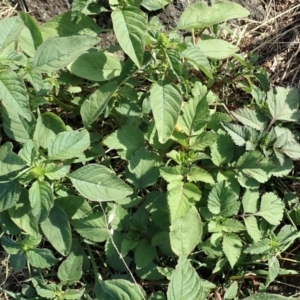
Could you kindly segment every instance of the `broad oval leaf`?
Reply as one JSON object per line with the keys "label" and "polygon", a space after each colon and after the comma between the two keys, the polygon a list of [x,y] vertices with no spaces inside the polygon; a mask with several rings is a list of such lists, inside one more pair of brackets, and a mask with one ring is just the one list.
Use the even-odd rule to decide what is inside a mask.
{"label": "broad oval leaf", "polygon": [[19,37],[19,41],[21,48],[25,53],[31,57],[33,57],[36,50],[39,45],[42,44],[43,40],[42,34],[39,26],[33,17],[28,14],[24,12],[20,12],[19,14],[23,21],[25,25]]}
{"label": "broad oval leaf", "polygon": [[18,200],[20,196],[21,191],[20,186],[18,180],[14,180],[4,183],[0,183],[0,200],[1,198],[0,205],[0,212],[4,211],[14,206]]}
{"label": "broad oval leaf", "polygon": [[90,139],[88,131],[83,130],[81,131],[70,131],[72,132],[67,131],[59,133],[56,137],[52,142],[49,148],[48,156],[50,160],[56,160],[61,159],[63,160],[78,157],[90,146]]}
{"label": "broad oval leaf", "polygon": [[114,172],[104,166],[95,164],[91,164],[83,167],[68,175],[77,191],[83,196],[88,199],[94,201],[106,201],[122,199],[131,194],[132,194],[132,189],[116,176]]}
{"label": "broad oval leaf", "polygon": [[254,215],[258,215],[262,217],[268,222],[273,225],[278,225],[282,219],[283,217],[284,207],[284,202],[277,196],[274,193],[270,192],[266,193],[262,196],[261,201],[260,210]]}
{"label": "broad oval leaf", "polygon": [[71,62],[75,60],[82,54],[99,42],[99,38],[88,36],[72,36],[68,37],[57,37],[51,38],[47,40],[38,47],[36,52],[33,58],[33,63],[32,68],[41,72],[53,72],[66,66]]}
{"label": "broad oval leaf", "polygon": [[42,230],[47,239],[51,244],[61,255],[66,256],[70,252],[72,241],[71,228],[66,214],[62,208],[57,204],[55,203],[49,214],[48,218],[40,224]]}
{"label": "broad oval leaf", "polygon": [[5,18],[0,21],[0,49],[3,49],[16,39],[21,31],[24,25],[24,24],[21,18],[17,16],[9,18]]}
{"label": "broad oval leaf", "polygon": [[137,150],[144,144],[144,137],[143,133],[140,129],[135,126],[128,124],[126,124],[108,136],[103,140],[103,144],[111,149],[122,150],[122,152],[118,151],[120,157],[124,159],[128,158]]}
{"label": "broad oval leaf", "polygon": [[66,284],[70,285],[74,283],[75,281],[79,281],[82,275],[82,270],[83,256],[81,252],[74,250],[76,251],[71,251],[71,252],[66,259],[61,264],[58,269],[57,276],[61,282],[63,282]]}
{"label": "broad oval leaf", "polygon": [[285,121],[290,121],[295,122],[299,120],[300,114],[298,110],[299,104],[299,91],[295,88],[288,88],[278,87],[278,88],[270,90],[267,95],[267,101],[268,107],[273,118],[271,124],[278,120]]}
{"label": "broad oval leaf", "polygon": [[116,279],[103,281],[99,279],[96,282],[95,293],[97,299],[114,300],[118,299],[127,300],[138,300],[145,299],[145,294],[141,287],[126,280],[122,279]]}
{"label": "broad oval leaf", "polygon": [[150,103],[152,110],[155,122],[155,126],[157,130],[159,142],[163,144],[166,143],[171,136],[173,132],[178,119],[182,103],[182,99],[179,91],[177,87],[172,83],[166,80],[156,82],[151,88],[150,91]]}
{"label": "broad oval leaf", "polygon": [[54,37],[61,36],[84,35],[93,36],[97,36],[97,34],[101,32],[101,28],[89,17],[78,13],[77,18],[75,23],[72,17],[72,12],[67,12],[57,16],[48,21],[40,26],[40,29],[42,33],[44,40]]}
{"label": "broad oval leaf", "polygon": [[81,116],[85,127],[86,127],[92,124],[100,115],[102,113],[115,92],[116,92],[118,85],[116,82],[110,82],[102,86],[93,93],[85,100],[81,106],[80,111]]}
{"label": "broad oval leaf", "polygon": [[206,95],[208,93],[204,93],[203,95],[190,99],[184,106],[182,110],[182,114],[179,118],[178,123],[182,129],[187,135],[189,138],[193,136],[198,136],[202,129],[205,127],[209,120],[209,109],[207,100]]}
{"label": "broad oval leaf", "polygon": [[33,214],[39,222],[39,223],[44,221],[48,216],[49,212],[53,206],[54,204],[54,198],[53,194],[52,189],[49,183],[44,181],[43,182],[35,181],[32,185],[29,190],[29,199]]}
{"label": "broad oval leaf", "polygon": [[217,59],[223,59],[231,57],[232,55],[236,53],[239,49],[238,47],[226,41],[219,39],[206,35],[203,34],[199,40],[197,44],[197,48],[198,46],[206,57]]}
{"label": "broad oval leaf", "polygon": [[177,29],[185,29],[200,28],[209,27],[216,24],[235,18],[240,18],[245,17],[249,15],[249,11],[244,8],[236,3],[226,2],[217,2],[210,6],[205,2],[199,2],[191,4],[187,7],[181,16],[177,24]]}
{"label": "broad oval leaf", "polygon": [[112,14],[112,19],[114,31],[116,35],[117,39],[123,50],[140,69],[143,63],[143,57],[145,45],[145,41],[147,29],[147,19],[145,15],[139,8],[131,6],[132,7],[126,7],[122,9],[116,9]]}
{"label": "broad oval leaf", "polygon": [[240,122],[244,125],[249,126],[257,130],[262,130],[267,121],[266,117],[260,113],[254,110],[248,109],[250,108],[245,107],[245,108],[234,110],[236,111],[231,111],[231,114]]}
{"label": "broad oval leaf", "polygon": [[11,143],[4,143],[0,148],[0,176],[3,176],[15,171],[21,170],[22,169],[26,166],[26,162],[20,157],[12,151],[13,147]]}
{"label": "broad oval leaf", "polygon": [[23,143],[31,139],[32,134],[34,127],[34,121],[28,122],[27,120],[17,113],[15,109],[3,106],[1,110],[2,114],[2,123],[5,134],[10,138],[18,142]]}
{"label": "broad oval leaf", "polygon": [[13,71],[8,71],[0,73],[0,99],[5,107],[10,110],[14,110],[20,115],[26,119],[26,120],[31,121],[32,117],[29,106],[28,96],[25,85],[21,78]]}
{"label": "broad oval leaf", "polygon": [[234,233],[226,233],[223,238],[223,242],[222,244],[223,250],[229,262],[231,267],[233,268],[239,258],[241,254],[242,246],[242,242],[239,236]]}
{"label": "broad oval leaf", "polygon": [[27,253],[27,258],[29,262],[33,267],[40,268],[48,268],[55,264],[55,263],[59,260],[55,258],[51,250],[47,249],[41,249],[37,248],[39,249],[30,249]]}
{"label": "broad oval leaf", "polygon": [[105,241],[110,237],[106,222],[105,217],[103,216],[98,212],[91,212],[89,213],[84,215],[83,217],[79,218],[75,218],[73,217],[71,221],[70,220],[72,226],[75,230],[79,234],[86,239],[90,240],[94,242],[101,242]]}
{"label": "broad oval leaf", "polygon": [[122,67],[121,68],[121,63],[117,56],[113,54],[108,52],[104,52],[97,49],[91,49],[86,53],[85,53],[80,56],[73,62],[67,67],[71,72],[77,76],[90,80],[95,81],[104,81],[109,80],[120,75]]}
{"label": "broad oval leaf", "polygon": [[188,212],[188,213],[183,216],[175,221],[175,222],[171,224],[170,231],[170,239],[172,251],[178,256],[183,255],[189,255],[200,242],[202,235],[202,224],[199,213],[195,207],[192,207]]}
{"label": "broad oval leaf", "polygon": [[174,181],[168,185],[168,189],[167,200],[170,212],[171,224],[172,224],[178,219],[186,214],[194,204],[195,202],[200,200],[201,196],[201,193],[197,186],[192,183],[185,183],[181,181]]}
{"label": "broad oval leaf", "polygon": [[36,236],[39,234],[38,221],[34,216],[31,210],[28,193],[27,189],[21,188],[21,194],[19,199],[15,206],[9,209],[9,215],[12,221],[20,228],[25,232],[30,235],[32,236]]}
{"label": "broad oval leaf", "polygon": [[67,129],[64,123],[59,116],[51,112],[47,112],[40,115],[37,120],[35,131],[33,136],[33,140],[37,141],[43,148],[47,149],[52,142],[59,133],[67,130]]}
{"label": "broad oval leaf", "polygon": [[182,55],[196,70],[200,69],[211,79],[213,79],[213,76],[210,64],[208,60],[202,51],[199,47],[189,47],[181,53],[181,57]]}
{"label": "broad oval leaf", "polygon": [[185,256],[181,256],[178,261],[178,263],[175,270],[172,274],[167,293],[168,300],[177,300],[181,299],[182,300],[186,299],[191,300],[206,300],[206,294],[202,288],[200,279],[197,273],[188,260]]}

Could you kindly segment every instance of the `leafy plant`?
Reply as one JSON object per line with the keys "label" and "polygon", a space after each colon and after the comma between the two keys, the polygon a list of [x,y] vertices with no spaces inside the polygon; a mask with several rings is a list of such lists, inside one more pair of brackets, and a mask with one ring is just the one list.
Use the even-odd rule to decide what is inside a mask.
{"label": "leafy plant", "polygon": [[[21,292],[4,291],[15,299],[143,299],[206,299],[212,292],[219,293],[210,275],[228,278],[223,283],[224,299],[249,296],[245,299],[271,299],[284,297],[262,294],[249,295],[229,282],[235,276],[242,278],[248,272],[265,272],[265,289],[281,272],[280,257],[299,237],[296,217],[292,214],[300,204],[296,201],[286,203],[280,190],[271,188],[272,181],[288,175],[293,169],[293,160],[299,159],[299,146],[293,127],[297,125],[299,96],[297,89],[279,87],[269,91],[263,72],[257,77],[258,69],[235,53],[239,48],[220,38],[221,24],[227,20],[248,16],[248,11],[235,3],[217,2],[210,6],[203,2],[191,4],[182,14],[174,31],[166,32],[156,16],[149,20],[140,5],[151,11],[165,6],[169,1],[109,1],[112,25],[118,44],[103,50],[99,45],[102,29],[88,16],[109,11],[97,2],[74,0],[71,12],[58,16],[40,26],[30,15],[22,12],[17,16],[0,21],[0,93],[1,105],[0,196],[1,243],[8,256],[9,265],[15,273],[27,269],[28,279]],[[230,85],[241,82],[243,77],[249,79],[243,90],[253,95],[251,105],[233,111],[223,110],[222,99],[215,89],[219,84]],[[224,57],[233,64],[243,65],[242,73],[229,67],[236,81],[220,76]],[[123,62],[115,52],[121,50],[127,58]],[[265,90],[261,90],[252,83],[258,79]],[[146,285],[156,285],[155,291],[147,289]]]}

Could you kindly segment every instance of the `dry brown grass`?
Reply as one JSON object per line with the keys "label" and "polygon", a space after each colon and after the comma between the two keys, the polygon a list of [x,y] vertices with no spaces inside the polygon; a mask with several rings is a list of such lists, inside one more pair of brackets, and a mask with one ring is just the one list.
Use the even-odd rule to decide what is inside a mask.
{"label": "dry brown grass", "polygon": [[6,18],[10,17],[14,15],[16,15],[17,11],[18,4],[14,4],[9,0],[1,0],[0,3],[0,20],[4,18]]}
{"label": "dry brown grass", "polygon": [[259,59],[258,63],[268,71],[272,84],[286,86],[295,86],[300,88],[300,4],[298,0],[265,0],[266,11],[264,20],[260,22],[248,19],[236,25],[237,36],[242,37],[238,43],[244,53],[250,52],[259,54]]}

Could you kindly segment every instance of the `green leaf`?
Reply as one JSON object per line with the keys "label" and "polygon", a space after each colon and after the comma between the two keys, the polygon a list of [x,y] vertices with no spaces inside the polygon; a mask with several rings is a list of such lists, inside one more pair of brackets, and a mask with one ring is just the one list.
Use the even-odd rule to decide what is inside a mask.
{"label": "green leaf", "polygon": [[172,83],[166,80],[156,82],[151,88],[150,91],[150,103],[152,110],[155,122],[155,126],[158,134],[159,142],[163,144],[166,143],[171,136],[177,122],[181,107],[182,99],[179,91],[177,87]]}
{"label": "green leaf", "polygon": [[[209,194],[208,199],[208,208],[212,213],[216,215],[220,214],[224,216],[230,216],[237,214],[237,213],[239,209],[238,195],[232,191],[229,187],[226,186],[226,182],[225,181],[221,181],[214,186]],[[225,213],[225,215],[224,214],[224,212],[228,212],[230,214]]]}
{"label": "green leaf", "polygon": [[197,48],[198,46],[206,57],[217,59],[223,59],[231,57],[232,55],[236,53],[239,49],[238,47],[226,41],[212,37],[208,35],[202,34],[197,44]]}
{"label": "green leaf", "polygon": [[184,176],[185,175],[187,170],[181,165],[176,165],[178,166],[170,167],[160,167],[160,174],[166,181],[170,182],[175,181],[179,181],[183,180]]}
{"label": "green leaf", "polygon": [[[270,171],[274,168],[271,162],[260,153],[257,151],[249,151],[242,155],[237,162],[235,168],[237,168],[238,172],[240,172],[242,176],[248,179],[254,179],[259,182],[263,183],[267,181],[270,175]],[[240,183],[242,182],[239,179]]]}
{"label": "green leaf", "polygon": [[57,37],[51,38],[42,43],[38,48],[33,58],[33,63],[32,68],[41,72],[53,72],[64,67],[73,61],[77,59],[80,55],[84,53],[94,45],[98,43],[99,39],[95,37],[87,36],[81,36]]}
{"label": "green leaf", "polygon": [[83,289],[79,290],[78,289],[74,290],[69,289],[63,292],[63,299],[67,300],[82,299],[83,294],[84,296],[85,291],[84,287]]}
{"label": "green leaf", "polygon": [[23,146],[23,148],[19,151],[18,155],[27,162],[28,165],[35,166],[32,171],[41,167],[38,166],[37,167],[35,163],[39,154],[38,152],[39,148],[39,145],[35,142],[32,140],[28,140]]}
{"label": "green leaf", "polygon": [[53,206],[54,204],[54,198],[53,194],[52,189],[49,183],[44,181],[43,182],[37,181],[35,181],[32,185],[29,190],[29,199],[33,214],[38,221],[39,223],[44,221],[48,216],[49,212]]}
{"label": "green leaf", "polygon": [[22,245],[21,242],[17,241],[15,241],[5,235],[4,234],[1,238],[1,242],[2,246],[8,255],[9,254],[16,254],[22,249]]}
{"label": "green leaf", "polygon": [[117,89],[118,85],[116,82],[109,82],[102,86],[94,92],[85,100],[81,106],[80,111],[84,126],[87,127],[93,123],[99,117],[106,107],[108,103]]}
{"label": "green leaf", "polygon": [[271,124],[278,120],[296,122],[300,117],[300,112],[298,111],[299,103],[299,91],[295,88],[287,88],[279,87],[268,92],[267,97],[267,101],[268,107],[273,118]]}
{"label": "green leaf", "polygon": [[233,268],[240,256],[242,247],[242,243],[240,238],[236,234],[232,233],[226,233],[223,238],[223,242],[222,244],[223,250],[232,268]]}
{"label": "green leaf", "polygon": [[218,134],[214,132],[208,131],[209,132],[205,131],[196,136],[191,138],[189,141],[189,148],[194,150],[198,150],[201,151],[215,143],[218,137]]}
{"label": "green leaf", "polygon": [[265,193],[261,198],[260,210],[254,215],[258,216],[257,215],[262,217],[269,223],[273,225],[278,225],[282,219],[283,217],[284,208],[285,206],[283,201],[277,196],[274,193],[270,192],[269,193]]}
{"label": "green leaf", "polygon": [[271,241],[268,239],[262,239],[264,240],[260,240],[255,243],[251,245],[246,249],[244,251],[245,253],[256,254],[269,254],[271,250],[272,246],[271,245]]}
{"label": "green leaf", "polygon": [[238,282],[236,281],[235,280],[227,290],[226,288],[226,291],[224,295],[224,299],[233,299],[237,296],[238,288]]}
{"label": "green leaf", "polygon": [[201,196],[201,193],[197,186],[191,183],[185,183],[181,181],[174,181],[168,184],[168,189],[167,200],[170,212],[170,219],[172,224],[178,219],[185,215],[195,203],[195,202],[200,200]]}
{"label": "green leaf", "polygon": [[30,123],[26,120],[20,115],[19,115],[15,109],[8,107],[2,106],[1,110],[2,114],[2,122],[4,131],[7,136],[12,139],[18,142],[23,143],[24,143],[30,139],[31,139],[33,128],[33,122]]}
{"label": "green leaf", "polygon": [[77,281],[79,281],[82,275],[82,271],[83,257],[79,250],[78,252],[77,250],[70,252],[70,253],[67,258],[63,261],[59,267],[57,272],[57,276],[61,282],[62,282],[68,285],[72,285],[73,284]]}
{"label": "green leaf", "polygon": [[171,70],[172,70],[177,78],[179,78],[182,74],[182,64],[180,58],[180,56],[177,49],[168,49],[165,53],[167,59]]}
{"label": "green leaf", "polygon": [[159,176],[159,170],[157,165],[160,157],[154,153],[148,151],[143,147],[133,153],[130,157],[128,164],[128,168],[126,174],[127,180],[131,182],[140,190],[155,183]]}
{"label": "green leaf", "polygon": [[28,14],[24,12],[20,12],[19,15],[23,21],[26,27],[24,27],[19,37],[19,43],[21,47],[22,51],[24,51],[28,56],[33,57],[36,50],[39,45],[42,44],[43,40],[42,34],[39,26],[35,19]]}
{"label": "green leaf", "polygon": [[43,86],[43,79],[42,75],[38,72],[36,72],[30,69],[31,70],[27,70],[22,74],[23,78],[24,79],[28,81],[33,87],[37,92],[41,90]]}
{"label": "green leaf", "polygon": [[36,291],[38,295],[42,297],[43,298],[49,299],[53,299],[56,295],[56,284],[46,284],[45,282],[38,278],[32,278],[31,280]]}
{"label": "green leaf", "polygon": [[23,271],[24,268],[26,264],[26,255],[25,253],[20,251],[16,254],[14,254],[10,255],[9,260],[10,265],[14,271],[15,272],[19,272]]}
{"label": "green leaf", "polygon": [[300,159],[300,145],[296,140],[292,140],[287,142],[279,148],[276,147],[276,142],[274,145],[274,150],[278,153],[283,153],[289,157],[294,160],[296,160]]}
{"label": "green leaf", "polygon": [[52,163],[48,163],[43,169],[43,173],[48,179],[53,180],[59,180],[65,177],[69,172],[70,166],[68,165]]}
{"label": "green leaf", "polygon": [[21,31],[24,25],[24,24],[22,20],[19,16],[14,16],[16,17],[5,18],[0,21],[0,49],[2,50],[16,39]]}
{"label": "green leaf", "polygon": [[273,256],[268,259],[268,274],[266,282],[266,286],[270,286],[268,285],[273,282],[279,274],[280,266],[278,259],[277,260],[276,256]]}
{"label": "green leaf", "polygon": [[216,142],[210,147],[211,149],[211,153],[212,161],[216,166],[220,166],[229,162],[232,160],[234,153],[234,145],[232,141],[228,135],[220,132]]}
{"label": "green leaf", "polygon": [[123,50],[138,67],[141,68],[143,63],[143,57],[145,45],[145,39],[146,37],[145,32],[147,32],[147,19],[145,15],[139,8],[130,6],[123,8],[114,10],[111,16],[113,24],[114,32],[118,41],[121,46]]}
{"label": "green leaf", "polygon": [[181,56],[185,58],[196,70],[201,69],[210,79],[214,79],[213,78],[212,72],[210,64],[208,60],[204,54],[199,48],[195,46],[196,47],[189,47],[181,53]]}
{"label": "green leaf", "polygon": [[170,3],[170,0],[143,0],[141,4],[141,5],[149,11],[155,11],[163,8]]}
{"label": "green leaf", "polygon": [[70,252],[72,241],[71,230],[67,215],[63,209],[56,203],[55,203],[49,214],[48,218],[40,224],[42,230],[47,239],[51,244],[57,252],[64,256],[65,256]]}
{"label": "green leaf", "polygon": [[238,121],[244,125],[251,127],[257,130],[262,130],[267,121],[266,117],[260,113],[254,110],[252,110],[246,107],[233,111],[231,111],[231,113]]}
{"label": "green leaf", "polygon": [[253,213],[257,212],[257,204],[259,197],[259,193],[258,191],[246,190],[243,196],[242,201],[243,205],[243,209],[245,213]]}
{"label": "green leaf", "polygon": [[63,36],[83,35],[96,36],[100,33],[101,29],[94,20],[89,17],[79,13],[75,23],[72,19],[71,12],[67,12],[59,15],[44,23],[40,27],[44,40],[48,39],[52,37]]}
{"label": "green leaf", "polygon": [[205,300],[207,295],[201,285],[200,279],[197,273],[188,260],[185,256],[180,256],[175,270],[172,275],[168,288],[167,295],[168,300],[177,300],[181,299],[181,300],[185,299],[194,300]]}
{"label": "green leaf", "polygon": [[38,226],[38,221],[34,216],[31,210],[29,199],[28,192],[26,189],[22,189],[20,197],[18,201],[15,206],[9,209],[9,214],[12,221],[21,229],[28,234],[32,236],[36,236],[37,235],[39,231]]}
{"label": "green leaf", "polygon": [[250,235],[254,242],[257,242],[262,239],[262,235],[258,227],[257,220],[254,216],[251,216],[244,218],[246,229],[249,235]]}
{"label": "green leaf", "polygon": [[79,219],[80,219],[86,216],[93,211],[91,207],[88,203],[83,197],[79,196],[67,196],[60,198],[56,199],[56,203],[57,203],[61,206],[68,216],[70,220]]}
{"label": "green leaf", "polygon": [[[238,220],[232,219],[228,219],[220,224],[222,225],[218,227],[224,232],[238,232],[243,231],[245,230],[245,226],[240,222]],[[227,215],[233,215],[232,211],[231,210],[226,208],[228,211]],[[215,230],[213,231],[217,232],[219,231]]]}
{"label": "green leaf", "polygon": [[38,268],[48,268],[55,264],[55,263],[59,260],[55,258],[52,252],[48,249],[32,249],[28,251],[27,252],[27,258],[29,262],[33,267]]}
{"label": "green leaf", "polygon": [[139,268],[144,267],[145,267],[149,264],[156,258],[157,254],[157,252],[154,246],[151,245],[148,240],[144,239],[143,239],[139,241],[139,243],[135,249],[134,257],[135,261],[135,263]]}
{"label": "green leaf", "polygon": [[10,143],[4,143],[0,148],[0,176],[3,176],[11,173],[12,172],[17,171],[22,169],[26,166],[26,162],[23,159],[13,152],[12,153],[13,145]]}
{"label": "green leaf", "polygon": [[71,221],[70,220],[71,224],[77,232],[79,234],[83,237],[92,241],[97,242],[101,242],[106,241],[109,237],[109,232],[107,227],[106,220],[104,216],[98,212],[91,212],[80,218],[76,217],[77,218],[73,217]]}
{"label": "green leaf", "polygon": [[181,16],[177,24],[177,29],[183,29],[202,28],[209,27],[216,24],[235,18],[241,18],[245,17],[249,15],[249,11],[245,9],[241,6],[235,3],[227,2],[217,2],[210,6],[205,2],[199,2],[191,4],[187,7]]}
{"label": "green leaf", "polygon": [[14,110],[18,114],[23,117],[28,121],[31,121],[32,117],[31,112],[29,106],[28,96],[25,85],[21,78],[13,71],[0,72],[0,98],[2,101],[3,106],[10,110]]}
{"label": "green leaf", "polygon": [[131,300],[138,300],[145,299],[145,293],[140,286],[137,286],[137,285],[125,280],[121,279],[116,279],[103,281],[99,279],[96,282],[95,292],[96,296],[97,299],[114,300],[118,299]]}
{"label": "green leaf", "polygon": [[191,99],[185,104],[182,110],[182,114],[179,118],[178,123],[184,132],[187,134],[188,138],[199,135],[199,134],[203,128],[207,123],[209,119],[209,111],[206,96],[207,93],[199,96]]}
{"label": "green leaf", "polygon": [[48,152],[48,156],[50,160],[64,160],[73,158],[78,157],[90,146],[90,138],[89,133],[86,129],[81,131],[70,131],[72,132],[67,131],[59,133],[52,142],[49,146]]}
{"label": "green leaf", "polygon": [[78,169],[74,172],[68,175],[77,191],[86,198],[93,201],[106,201],[122,199],[131,194],[132,194],[131,188],[125,184],[122,180],[117,177],[114,172],[107,168],[101,165],[94,164],[90,164],[85,166]]}
{"label": "green leaf", "polygon": [[223,128],[225,129],[230,136],[234,143],[238,146],[243,146],[246,144],[247,140],[247,133],[246,128],[237,124],[227,123],[221,123]]}
{"label": "green leaf", "polygon": [[18,200],[20,196],[21,191],[20,186],[18,180],[14,180],[4,183],[0,183],[0,200],[1,198],[0,205],[0,212],[4,211],[14,206]]}
{"label": "green leaf", "polygon": [[189,255],[200,242],[201,242],[203,227],[201,219],[199,214],[196,208],[192,207],[186,214],[179,218],[171,224],[170,231],[170,239],[172,251],[178,256],[185,255]]}
{"label": "green leaf", "polygon": [[215,182],[211,174],[205,170],[199,167],[195,166],[191,168],[190,169],[187,174],[187,177],[188,181],[200,182],[211,183],[209,184],[214,184]]}
{"label": "green leaf", "polygon": [[73,62],[68,66],[69,71],[77,76],[90,80],[95,81],[104,81],[109,80],[120,75],[121,71],[121,63],[117,56],[113,54],[108,52],[104,52],[94,48],[91,48],[88,52],[81,55]]}
{"label": "green leaf", "polygon": [[66,131],[67,129],[64,123],[60,117],[55,114],[51,112],[47,112],[42,114],[38,117],[34,134],[33,139],[34,140],[38,142],[43,148],[47,149],[51,145],[57,134],[61,132]]}
{"label": "green leaf", "polygon": [[127,124],[129,125],[124,125],[119,129],[114,132],[108,136],[103,140],[103,144],[110,148],[111,149],[124,150],[120,153],[121,158],[125,159],[129,157],[144,144],[144,136],[142,131],[135,126],[131,125]]}

